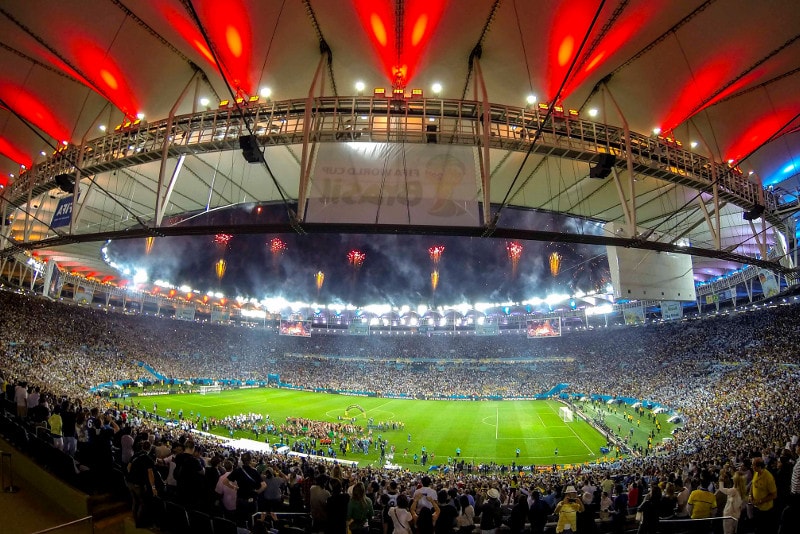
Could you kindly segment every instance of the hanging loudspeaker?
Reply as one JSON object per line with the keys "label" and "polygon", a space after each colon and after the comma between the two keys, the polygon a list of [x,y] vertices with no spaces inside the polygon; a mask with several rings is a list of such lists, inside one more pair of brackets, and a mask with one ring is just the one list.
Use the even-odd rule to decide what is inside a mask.
{"label": "hanging loudspeaker", "polygon": [[245,159],[248,163],[260,163],[262,156],[257,138],[253,135],[239,136],[239,144]]}
{"label": "hanging loudspeaker", "polygon": [[616,161],[616,156],[613,154],[603,153],[599,155],[597,163],[595,166],[590,168],[590,178],[595,178],[602,179],[609,176]]}
{"label": "hanging loudspeaker", "polygon": [[54,179],[60,190],[66,193],[73,193],[75,184],[74,178],[70,175],[66,174],[60,174],[56,175]]}

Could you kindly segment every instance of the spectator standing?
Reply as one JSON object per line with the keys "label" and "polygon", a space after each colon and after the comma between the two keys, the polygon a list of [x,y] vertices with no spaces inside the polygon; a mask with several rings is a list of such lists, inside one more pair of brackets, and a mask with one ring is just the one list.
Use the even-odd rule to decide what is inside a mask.
{"label": "spectator standing", "polygon": [[774,502],[777,497],[777,488],[774,477],[766,468],[765,462],[762,457],[757,457],[752,460],[752,465],[754,472],[749,496],[754,508],[754,516],[753,516],[756,534],[770,534],[777,531],[777,522],[776,511],[774,507]]}
{"label": "spectator standing", "polygon": [[369,530],[369,521],[374,514],[373,503],[366,495],[365,487],[362,482],[357,482],[353,487],[352,497],[348,503],[347,512],[347,517],[349,529],[352,534],[368,534]]}
{"label": "spectator standing", "polygon": [[558,517],[558,521],[556,527],[556,533],[572,533],[577,531],[577,514],[584,511],[584,505],[581,499],[578,498],[577,491],[575,487],[571,485],[564,490],[565,495],[564,499],[557,504],[554,512]]}

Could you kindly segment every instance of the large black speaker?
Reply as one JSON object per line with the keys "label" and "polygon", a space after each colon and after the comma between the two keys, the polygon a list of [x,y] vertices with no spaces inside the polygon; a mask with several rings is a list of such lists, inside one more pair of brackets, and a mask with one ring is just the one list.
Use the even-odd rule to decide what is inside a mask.
{"label": "large black speaker", "polygon": [[590,178],[594,178],[603,179],[609,176],[616,161],[616,157],[614,154],[604,153],[599,155],[598,161],[595,166],[590,168]]}
{"label": "large black speaker", "polygon": [[257,138],[253,135],[239,136],[239,144],[244,157],[248,163],[258,163],[262,160],[262,156]]}
{"label": "large black speaker", "polygon": [[60,174],[56,175],[54,179],[56,183],[61,190],[66,193],[73,193],[74,191],[75,182],[73,176],[66,174]]}
{"label": "large black speaker", "polygon": [[763,213],[765,209],[765,206],[758,204],[754,204],[754,206],[748,211],[743,212],[743,219],[745,220],[752,221],[758,219]]}

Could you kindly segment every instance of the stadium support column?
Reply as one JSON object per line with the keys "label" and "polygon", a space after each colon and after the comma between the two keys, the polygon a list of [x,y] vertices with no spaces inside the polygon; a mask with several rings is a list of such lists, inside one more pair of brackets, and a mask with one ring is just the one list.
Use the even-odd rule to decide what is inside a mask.
{"label": "stadium support column", "polygon": [[478,93],[479,87],[481,92],[482,117],[481,124],[482,151],[479,149],[480,172],[483,197],[483,219],[487,225],[491,220],[490,175],[490,145],[491,123],[491,111],[486,88],[480,65],[479,54],[475,54],[472,59],[475,73],[475,78],[476,82],[474,86],[475,97],[475,101],[478,101]]}
{"label": "stadium support column", "polygon": [[[317,85],[320,80],[322,71],[330,52],[326,45],[327,50],[322,53],[308,92],[305,105],[303,127],[303,142],[301,155],[300,172],[300,178],[298,186],[298,195],[297,216],[298,222],[304,219],[306,203],[308,192],[308,186],[310,179],[311,165],[314,158],[309,146],[312,126],[312,118],[311,114],[314,103],[314,93]],[[320,83],[320,93],[324,94],[324,85]]]}
{"label": "stadium support column", "polygon": [[625,216],[626,223],[629,236],[637,236],[636,228],[637,224],[636,215],[635,177],[633,168],[632,151],[629,126],[626,119],[608,86],[604,82],[605,93],[607,93],[616,109],[623,125],[627,168],[628,176],[628,185],[627,199],[620,180],[615,165],[612,169],[621,207]]}
{"label": "stadium support column", "polygon": [[703,205],[703,210],[709,230],[714,240],[714,245],[717,250],[722,250],[720,230],[721,226],[721,208],[719,200],[719,190],[718,186],[719,180],[717,176],[717,165],[714,159],[714,155],[710,145],[705,139],[699,129],[695,125],[695,130],[698,137],[708,149],[708,158],[711,163],[710,167],[712,180],[712,197],[714,204],[714,223],[712,224],[711,220],[707,213],[704,202],[701,194],[697,197]]}
{"label": "stadium support column", "polygon": [[70,215],[69,234],[71,235],[76,224],[79,220],[83,206],[87,201],[90,193],[95,184],[94,180],[91,180],[89,186],[83,199],[79,198],[81,174],[81,170],[83,163],[86,143],[88,136],[92,133],[96,132],[96,128],[107,108],[110,108],[110,103],[107,102],[100,111],[92,123],[86,130],[81,140],[78,150],[78,154],[76,160],[76,166],[74,182],[72,204],[73,208]]}
{"label": "stadium support column", "polygon": [[[175,183],[177,179],[180,166],[176,166],[166,190],[164,192],[164,180],[166,173],[166,169],[169,152],[170,144],[174,139],[172,132],[175,114],[200,70],[198,68],[189,80],[174,104],[170,111],[167,119],[162,148],[162,152],[157,185],[156,189],[155,222],[155,227],[160,227]],[[183,159],[179,161],[182,163]]]}

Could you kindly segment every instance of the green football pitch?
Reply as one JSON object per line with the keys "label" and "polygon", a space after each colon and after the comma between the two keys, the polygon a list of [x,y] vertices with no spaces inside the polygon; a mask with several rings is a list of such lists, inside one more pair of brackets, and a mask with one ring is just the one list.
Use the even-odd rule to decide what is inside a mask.
{"label": "green football pitch", "polygon": [[[349,417],[357,417],[356,424],[366,427],[371,418],[375,424],[383,422],[403,422],[403,430],[373,431],[374,438],[379,435],[395,448],[393,463],[412,469],[424,469],[420,464],[414,465],[413,456],[425,448],[429,456],[428,465],[439,465],[456,456],[456,449],[461,448],[461,459],[477,464],[494,462],[510,465],[514,462],[519,466],[565,464],[593,462],[603,457],[600,448],[606,444],[605,438],[587,423],[576,416],[572,422],[564,423],[557,412],[563,404],[553,401],[430,401],[359,397],[276,389],[248,389],[206,394],[187,394],[156,396],[136,399],[142,408],[150,410],[152,403],[158,403],[158,413],[162,416],[169,407],[175,415],[181,409],[185,417],[195,416],[221,418],[231,415],[255,413],[269,416],[275,425],[283,423],[287,417],[299,417],[336,423],[350,405],[357,404],[366,411],[350,410]],[[367,455],[352,451],[343,457],[336,448],[339,459],[357,461],[361,466],[380,463],[379,453],[372,447]],[[237,431],[234,437],[254,439],[252,431]],[[211,432],[228,437],[228,430],[217,426]],[[259,440],[279,441],[276,435],[261,435]],[[299,437],[286,440],[290,446]]]}

